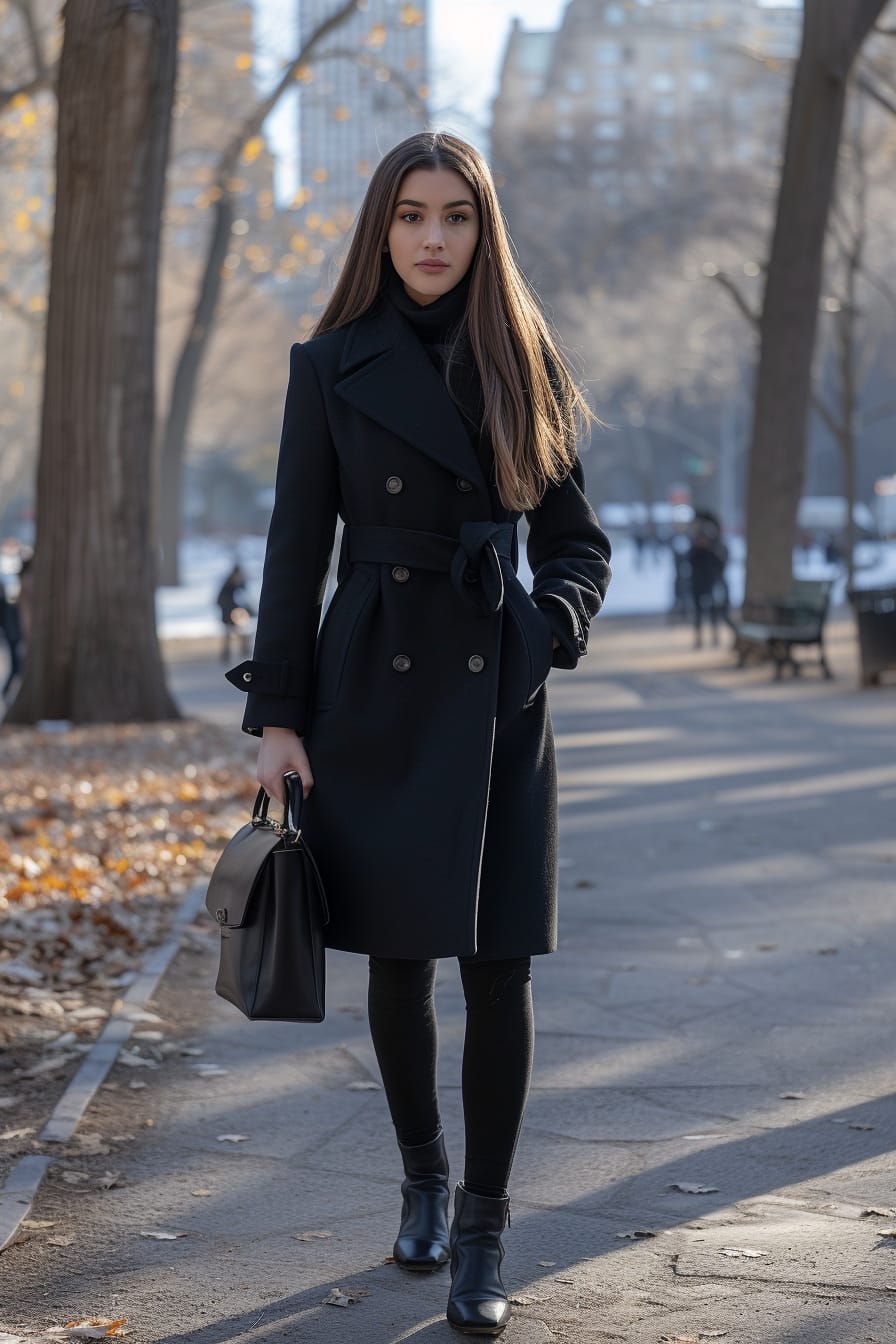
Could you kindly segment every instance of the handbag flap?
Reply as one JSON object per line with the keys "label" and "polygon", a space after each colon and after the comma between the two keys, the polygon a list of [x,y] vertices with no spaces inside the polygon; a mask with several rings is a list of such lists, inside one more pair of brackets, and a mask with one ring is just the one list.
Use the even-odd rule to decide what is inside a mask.
{"label": "handbag flap", "polygon": [[230,840],[223,851],[211,875],[205,899],[206,909],[218,924],[238,929],[245,921],[256,882],[271,853],[283,843],[282,837],[269,826],[257,826],[247,823]]}

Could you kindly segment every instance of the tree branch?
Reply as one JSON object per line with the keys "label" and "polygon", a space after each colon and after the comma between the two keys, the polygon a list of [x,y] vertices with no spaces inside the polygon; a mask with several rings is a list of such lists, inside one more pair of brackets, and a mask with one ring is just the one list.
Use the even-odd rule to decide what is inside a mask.
{"label": "tree branch", "polygon": [[831,433],[839,442],[842,436],[842,427],[834,414],[824,402],[819,394],[813,393],[810,400],[812,407],[823,421]]}
{"label": "tree branch", "polygon": [[6,309],[32,328],[38,330],[42,328],[45,320],[43,315],[34,313],[25,307],[20,298],[4,285],[0,285],[0,302]]}
{"label": "tree branch", "polygon": [[864,73],[860,73],[857,78],[857,85],[860,90],[876,101],[892,115],[896,116],[896,103],[889,97]]}
{"label": "tree branch", "polygon": [[315,54],[318,46],[359,8],[360,0],[344,0],[343,4],[317,26],[292,60],[284,69],[278,82],[268,95],[260,101],[246,118],[221,156],[217,167],[216,182],[222,189],[226,189],[226,179],[231,176],[246,143],[259,134],[265,121],[284,93],[294,81],[299,68],[308,63]]}
{"label": "tree branch", "polygon": [[0,90],[0,112],[19,96],[28,96],[52,83],[51,77],[55,75],[55,68],[48,67],[42,41],[34,11],[32,0],[12,0],[12,5],[18,12],[27,34],[34,72],[30,79],[24,80],[16,86]]}
{"label": "tree branch", "polygon": [[718,282],[731,296],[739,310],[754,329],[758,331],[761,315],[753,310],[745,297],[731,278],[722,271],[718,271],[711,278]]}

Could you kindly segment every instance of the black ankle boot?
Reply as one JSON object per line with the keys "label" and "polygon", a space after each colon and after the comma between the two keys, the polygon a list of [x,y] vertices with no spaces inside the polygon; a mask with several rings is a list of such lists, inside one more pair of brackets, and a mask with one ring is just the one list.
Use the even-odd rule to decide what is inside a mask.
{"label": "black ankle boot", "polygon": [[401,1222],[393,1253],[396,1262],[405,1269],[416,1271],[432,1271],[445,1264],[449,1258],[448,1234],[449,1172],[444,1138],[442,1134],[427,1144],[409,1147],[398,1142],[406,1175],[401,1187],[403,1198]]}
{"label": "black ankle boot", "polygon": [[499,1335],[508,1323],[511,1313],[506,1291],[501,1279],[500,1268],[504,1253],[501,1238],[509,1213],[509,1197],[498,1198],[475,1195],[458,1182],[455,1191],[455,1212],[450,1234],[451,1262],[451,1286],[447,1309],[447,1318],[450,1324],[464,1334]]}

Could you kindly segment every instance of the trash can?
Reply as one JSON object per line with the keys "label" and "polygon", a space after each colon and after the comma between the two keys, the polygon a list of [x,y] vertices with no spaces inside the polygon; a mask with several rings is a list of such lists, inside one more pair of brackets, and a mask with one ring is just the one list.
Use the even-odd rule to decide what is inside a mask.
{"label": "trash can", "polygon": [[896,670],[896,587],[870,589],[850,589],[848,596],[856,614],[861,660],[861,685],[866,686],[879,685],[882,671]]}

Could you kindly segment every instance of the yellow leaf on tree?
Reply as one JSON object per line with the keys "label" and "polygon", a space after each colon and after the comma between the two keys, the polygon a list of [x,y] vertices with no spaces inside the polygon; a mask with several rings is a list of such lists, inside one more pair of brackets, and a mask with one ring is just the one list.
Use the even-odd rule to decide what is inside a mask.
{"label": "yellow leaf on tree", "polygon": [[310,243],[305,235],[298,233],[293,233],[290,239],[290,246],[293,252],[300,254],[307,252]]}
{"label": "yellow leaf on tree", "polygon": [[235,60],[235,68],[241,71],[245,71],[252,68],[253,60],[251,54],[247,53],[240,53]]}
{"label": "yellow leaf on tree", "polygon": [[365,40],[367,45],[373,48],[380,48],[385,45],[387,35],[386,26],[381,23],[373,25]]}
{"label": "yellow leaf on tree", "polygon": [[27,232],[31,227],[31,218],[27,211],[20,210],[15,213],[14,220],[14,224],[17,231],[22,232]]}
{"label": "yellow leaf on tree", "polygon": [[248,140],[243,148],[241,157],[244,162],[251,163],[255,161],[264,148],[265,144],[263,137],[259,136],[255,136]]}
{"label": "yellow leaf on tree", "polygon": [[312,178],[316,183],[324,183],[328,181],[329,177],[329,172],[326,168],[320,167],[313,171]]}
{"label": "yellow leaf on tree", "polygon": [[334,111],[334,119],[338,122],[344,122],[350,119],[352,115],[351,108],[340,104]]}
{"label": "yellow leaf on tree", "polygon": [[18,110],[27,107],[30,101],[29,96],[23,93],[19,93],[11,100],[10,107],[14,110]]}
{"label": "yellow leaf on tree", "polygon": [[26,203],[26,208],[33,213],[41,209],[43,203],[41,198],[37,196],[30,196]]}
{"label": "yellow leaf on tree", "polygon": [[41,294],[33,296],[29,301],[28,307],[33,312],[42,312],[46,310],[47,306],[47,301],[45,296]]}
{"label": "yellow leaf on tree", "polygon": [[23,396],[25,391],[25,385],[23,381],[19,379],[13,379],[8,384],[8,389],[9,395],[16,397]]}
{"label": "yellow leaf on tree", "polygon": [[309,202],[312,198],[313,193],[307,188],[300,188],[295,194],[292,199],[291,206],[300,208]]}
{"label": "yellow leaf on tree", "polygon": [[295,77],[299,82],[308,83],[312,82],[314,77],[313,68],[306,64],[302,64],[296,68]]}
{"label": "yellow leaf on tree", "polygon": [[38,119],[37,112],[32,108],[27,110],[22,114],[21,121],[22,127],[29,128],[37,124]]}
{"label": "yellow leaf on tree", "polygon": [[424,22],[424,12],[413,4],[406,4],[402,6],[400,13],[400,22],[406,26],[421,26]]}

